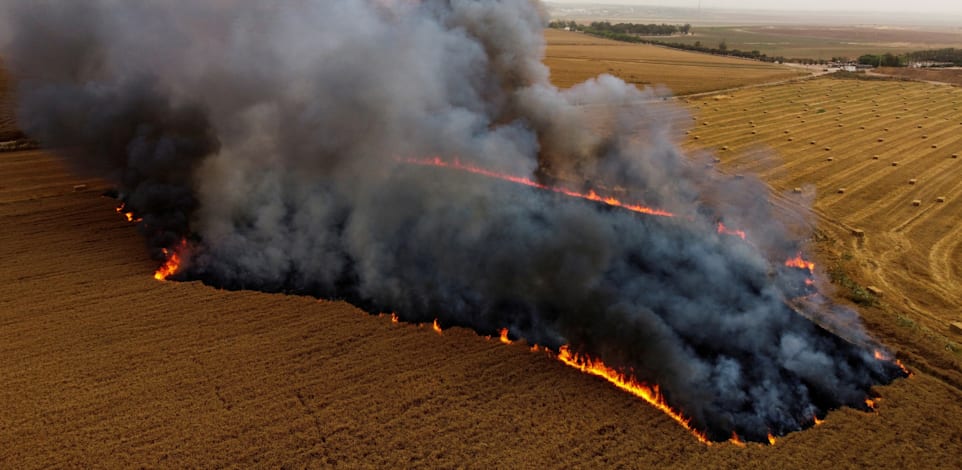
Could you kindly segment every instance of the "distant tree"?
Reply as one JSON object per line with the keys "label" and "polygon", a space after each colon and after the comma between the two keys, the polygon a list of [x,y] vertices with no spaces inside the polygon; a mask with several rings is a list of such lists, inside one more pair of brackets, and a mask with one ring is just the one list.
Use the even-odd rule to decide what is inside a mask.
{"label": "distant tree", "polygon": [[722,52],[727,52],[728,48],[726,41],[723,39],[718,45],[718,50]]}
{"label": "distant tree", "polygon": [[684,24],[686,25],[681,26],[680,31],[682,34],[687,35],[689,34],[692,28],[693,27],[689,24]]}

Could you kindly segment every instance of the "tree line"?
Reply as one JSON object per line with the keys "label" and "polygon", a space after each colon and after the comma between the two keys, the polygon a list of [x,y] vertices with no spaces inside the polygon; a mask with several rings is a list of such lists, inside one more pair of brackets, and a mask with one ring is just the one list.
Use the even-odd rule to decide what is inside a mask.
{"label": "tree line", "polygon": [[552,21],[548,27],[559,29],[568,28],[573,31],[590,31],[594,33],[609,33],[615,35],[642,36],[669,36],[679,34],[688,35],[691,31],[693,27],[689,24],[680,25],[660,24],[645,24],[623,23],[613,24],[607,21],[593,22],[587,25],[583,25],[579,24],[574,21]]}
{"label": "tree line", "polygon": [[912,63],[923,62],[932,62],[942,64],[957,66],[962,66],[962,49],[947,48],[945,49],[927,50],[911,52],[900,55],[896,55],[891,53],[879,54],[868,54],[860,56],[857,60],[860,64],[889,67],[901,67],[906,66]]}

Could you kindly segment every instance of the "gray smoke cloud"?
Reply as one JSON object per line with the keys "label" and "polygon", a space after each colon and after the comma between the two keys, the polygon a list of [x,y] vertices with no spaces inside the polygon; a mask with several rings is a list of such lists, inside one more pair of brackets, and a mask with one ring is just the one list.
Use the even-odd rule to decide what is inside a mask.
{"label": "gray smoke cloud", "polygon": [[[684,114],[650,89],[640,90],[606,74],[565,91],[553,87],[542,61],[544,16],[539,3],[528,0],[371,0],[262,2],[225,1],[7,1],[2,2],[3,58],[18,80],[18,120],[24,131],[64,157],[77,169],[113,180],[128,208],[144,219],[139,225],[155,258],[187,239],[186,262],[176,279],[198,279],[215,286],[345,298],[371,311],[396,311],[403,320],[466,326],[486,334],[507,326],[513,336],[556,348],[564,344],[616,366],[631,367],[637,379],[660,385],[668,401],[715,441],[735,433],[757,441],[803,428],[838,406],[861,407],[874,384],[887,383],[902,373],[895,365],[874,359],[869,338],[857,324],[847,326],[842,339],[795,312],[786,300],[813,293],[803,285],[807,272],[782,266],[800,247],[769,214],[765,186],[756,180],[726,178],[680,151],[672,125]],[[589,190],[673,212],[674,218],[648,216],[472,173],[404,162],[435,157],[581,191]],[[715,230],[719,222],[748,231],[748,241]]]}

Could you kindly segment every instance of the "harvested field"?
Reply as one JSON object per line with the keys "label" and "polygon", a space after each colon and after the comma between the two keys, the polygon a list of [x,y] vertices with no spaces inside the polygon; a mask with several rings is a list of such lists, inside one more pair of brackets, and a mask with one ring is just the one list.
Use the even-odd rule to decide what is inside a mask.
{"label": "harvested field", "polygon": [[885,67],[875,70],[876,73],[914,80],[945,83],[956,85],[962,85],[962,68],[940,69],[895,68],[889,67]]}
{"label": "harvested field", "polygon": [[[824,78],[795,83],[740,91],[722,107],[709,98],[688,100],[694,115],[719,125],[701,129],[699,141],[688,140],[689,148],[716,150],[727,146],[721,166],[727,173],[758,173],[782,198],[784,204],[804,203],[804,197],[793,194],[793,188],[814,188],[818,249],[838,285],[839,295],[862,303],[861,312],[873,329],[911,355],[914,362],[937,368],[956,385],[962,384],[962,338],[950,329],[950,323],[962,319],[962,170],[962,165],[952,155],[962,151],[962,122],[958,119],[962,101],[962,89],[914,82],[872,81]],[[783,130],[832,147],[833,162],[803,143],[785,141]],[[869,284],[887,292],[884,300],[862,294]],[[859,238],[851,235],[853,230],[865,231]],[[806,122],[801,124],[796,116],[805,116]],[[753,116],[755,127],[745,124]]]}
{"label": "harvested field", "polygon": [[[729,148],[718,154],[720,167],[735,174],[758,172],[780,192],[800,191],[777,201],[789,210],[815,189],[820,262],[851,281],[886,294],[861,311],[871,331],[897,350],[916,375],[877,390],[882,397],[876,414],[846,409],[831,412],[822,425],[780,438],[775,446],[720,444],[706,447],[662,413],[598,379],[580,373],[520,344],[506,345],[457,328],[437,334],[429,326],[394,324],[389,318],[369,315],[345,303],[252,292],[225,292],[194,283],[157,282],[137,229],[114,212],[115,201],[99,196],[108,187],[100,180],[71,176],[53,156],[37,151],[0,153],[0,255],[0,349],[0,399],[0,467],[35,468],[88,466],[241,467],[570,467],[591,468],[652,466],[809,468],[814,465],[876,467],[940,467],[962,455],[962,421],[957,414],[962,387],[958,343],[945,320],[959,321],[959,298],[950,287],[960,279],[959,176],[949,155],[960,152],[957,122],[945,121],[959,90],[911,83],[822,80],[733,92],[720,103],[712,97],[690,99],[694,114],[708,122],[688,144],[691,148]],[[889,104],[898,104],[902,119],[885,123]],[[873,140],[883,127],[891,128],[884,146]],[[928,115],[924,130],[915,126]],[[787,142],[785,129],[798,138]]]}
{"label": "harvested field", "polygon": [[[0,466],[22,468],[77,466],[130,467],[134,466],[447,467],[606,467],[639,465],[690,467],[770,466],[789,469],[822,465],[938,467],[962,452],[962,420],[953,414],[962,393],[926,371],[878,390],[883,397],[875,414],[846,409],[830,413],[822,425],[781,438],[774,447],[752,444],[744,448],[726,443],[705,447],[659,411],[593,377],[584,375],[521,345],[505,345],[456,328],[438,335],[428,326],[393,324],[388,317],[370,316],[344,303],[251,292],[224,292],[193,283],[157,283],[137,229],[113,212],[114,201],[100,196],[104,183],[72,177],[51,156],[38,152],[0,153],[0,245],[4,261],[0,274],[0,330],[2,390]],[[87,191],[74,191],[76,184],[88,184]],[[937,375],[942,370],[921,361]]]}
{"label": "harvested field", "polygon": [[683,51],[657,46],[633,44],[602,39],[579,33],[551,30],[545,30],[545,36],[548,44],[545,63],[552,69],[552,82],[559,87],[569,87],[603,73],[615,75],[630,83],[642,86],[664,85],[677,94],[698,93],[797,77],[805,75],[794,69],[756,61],[737,59]]}
{"label": "harvested field", "polygon": [[857,57],[864,54],[879,54],[887,52],[899,54],[921,50],[957,47],[962,41],[962,34],[958,29],[914,27],[858,26],[847,24],[843,26],[797,26],[793,25],[721,26],[695,26],[693,36],[672,38],[674,42],[693,44],[697,41],[708,47],[715,47],[724,40],[729,48],[747,51],[757,50],[772,57],[805,58],[829,60],[833,57]]}

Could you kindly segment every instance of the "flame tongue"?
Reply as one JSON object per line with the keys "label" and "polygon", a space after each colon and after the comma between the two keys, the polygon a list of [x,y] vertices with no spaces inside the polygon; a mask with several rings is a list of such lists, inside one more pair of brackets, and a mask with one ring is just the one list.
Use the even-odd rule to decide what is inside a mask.
{"label": "flame tongue", "polygon": [[601,203],[639,213],[663,217],[675,217],[673,213],[640,205],[623,202],[613,197],[603,197],[591,190],[586,193],[579,192],[560,187],[547,186],[527,178],[508,175],[461,163],[456,160],[452,163],[436,157],[425,159],[399,159],[402,163],[416,165],[455,169],[479,175],[516,183],[535,188],[562,194],[568,196]]}
{"label": "flame tongue", "polygon": [[559,348],[557,359],[569,366],[589,374],[601,377],[613,384],[620,389],[639,397],[667,415],[690,432],[701,442],[707,445],[712,445],[705,434],[693,428],[689,419],[684,417],[681,413],[671,408],[666,402],[657,385],[651,386],[643,384],[619,371],[612,368],[599,361],[571,351],[567,344]]}
{"label": "flame tongue", "polygon": [[180,243],[175,247],[171,249],[163,249],[163,253],[167,258],[166,262],[155,272],[154,277],[156,280],[163,281],[175,274],[180,270],[183,262],[183,255],[187,248],[187,243],[186,239],[182,239]]}
{"label": "flame tongue", "polygon": [[722,222],[719,222],[717,226],[717,232],[720,234],[724,234],[729,235],[736,236],[744,240],[747,240],[747,235],[745,231],[739,230],[730,229],[725,226]]}
{"label": "flame tongue", "polygon": [[801,253],[799,252],[796,256],[785,261],[785,266],[791,267],[795,268],[808,270],[810,273],[814,273],[816,265],[814,262],[810,262],[804,259],[803,258]]}

